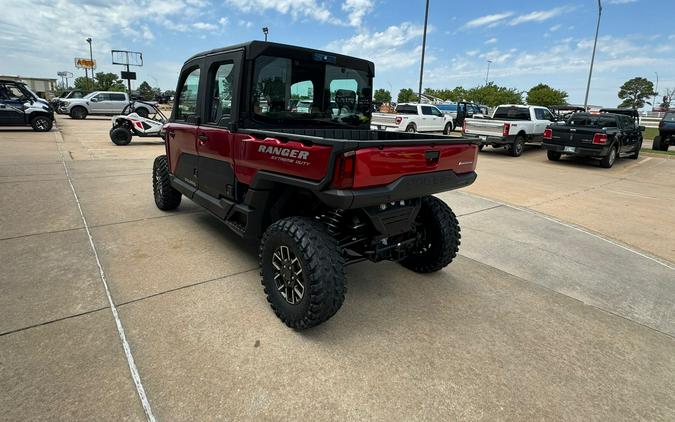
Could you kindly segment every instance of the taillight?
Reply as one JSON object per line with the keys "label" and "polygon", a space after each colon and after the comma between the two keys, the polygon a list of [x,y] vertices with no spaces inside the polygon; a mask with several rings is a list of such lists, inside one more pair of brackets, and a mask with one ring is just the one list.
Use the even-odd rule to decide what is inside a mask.
{"label": "taillight", "polygon": [[509,134],[510,128],[510,124],[508,123],[504,123],[502,135],[503,137],[507,137]]}
{"label": "taillight", "polygon": [[595,133],[593,139],[593,144],[598,144],[603,145],[607,143],[607,135],[603,133]]}
{"label": "taillight", "polygon": [[551,140],[552,138],[552,129],[548,128],[544,130],[543,138],[547,140]]}
{"label": "taillight", "polygon": [[395,118],[395,124],[398,125],[402,122],[402,117],[399,116]]}
{"label": "taillight", "polygon": [[338,156],[335,166],[332,183],[332,187],[339,189],[352,188],[354,181],[356,151],[350,151]]}

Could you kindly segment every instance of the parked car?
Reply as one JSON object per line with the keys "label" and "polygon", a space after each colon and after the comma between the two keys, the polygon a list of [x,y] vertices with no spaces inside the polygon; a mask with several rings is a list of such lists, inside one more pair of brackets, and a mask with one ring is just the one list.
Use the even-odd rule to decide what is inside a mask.
{"label": "parked car", "polygon": [[54,120],[53,110],[49,106],[44,100],[40,101],[34,93],[28,89],[26,85],[19,82],[4,80],[0,80],[0,126],[30,126],[36,131],[48,131],[52,129]]}
{"label": "parked car", "polygon": [[[122,111],[130,102],[128,95],[122,92],[104,91],[95,91],[82,98],[77,98],[60,100],[60,104],[59,112],[62,114],[67,114],[74,119],[83,119],[90,115],[113,115],[120,114]],[[141,117],[147,118],[154,110],[149,106],[140,103],[135,111]],[[147,102],[145,103],[156,104],[155,102]]]}
{"label": "parked car", "polygon": [[395,113],[372,113],[372,118],[371,125],[379,130],[406,132],[441,132],[448,134],[454,129],[452,117],[446,115],[439,110],[436,106],[424,104],[401,103],[397,105],[395,109]]}
{"label": "parked car", "polygon": [[54,97],[50,102],[51,107],[58,113],[61,106],[61,100],[82,98],[90,93],[90,91],[78,90],[69,90],[64,92],[57,97]]}
{"label": "parked car", "polygon": [[599,159],[601,167],[608,168],[612,167],[618,157],[637,159],[643,142],[642,133],[645,129],[644,126],[639,126],[639,116],[636,110],[614,109],[602,109],[600,114],[580,113],[575,113],[565,121],[550,125],[545,131],[544,136],[543,148],[547,150],[547,158],[552,161],[559,161],[563,155],[590,157]]}
{"label": "parked car", "polygon": [[457,128],[462,128],[465,118],[482,118],[487,116],[487,107],[468,102],[460,102],[456,103],[440,104],[435,106],[442,112],[452,118],[453,126],[453,130]]}
{"label": "parked car", "polygon": [[541,143],[546,127],[555,120],[552,114],[547,108],[538,106],[508,105],[500,105],[495,110],[491,119],[484,119],[468,118],[464,120],[463,133],[467,136],[475,137],[481,140],[481,148],[486,145],[491,145],[495,147],[505,147],[511,156],[517,157],[521,155],[526,143]]}
{"label": "parked car", "polygon": [[[303,330],[328,320],[341,308],[345,296],[345,265],[365,260],[392,260],[417,273],[436,272],[450,263],[457,254],[460,238],[458,221],[450,208],[433,194],[470,185],[476,177],[477,146],[471,140],[433,135],[369,130],[374,65],[369,61],[332,53],[268,42],[255,41],[198,54],[185,61],[179,77],[173,112],[165,128],[166,154],[155,158],[152,179],[155,204],[163,211],[178,208],[183,195],[202,206],[237,234],[260,242],[259,254],[262,282],[267,299],[277,316],[290,327]],[[297,83],[313,84],[313,112],[309,114],[292,110],[291,85]],[[232,93],[231,107],[222,107],[222,98],[206,87],[219,86]],[[330,92],[336,92],[335,103],[341,111],[336,117],[332,111]],[[353,85],[351,90],[335,88]]]}
{"label": "parked car", "polygon": [[654,137],[652,148],[654,150],[667,151],[669,146],[675,145],[675,111],[668,111],[664,116],[659,123],[659,135]]}

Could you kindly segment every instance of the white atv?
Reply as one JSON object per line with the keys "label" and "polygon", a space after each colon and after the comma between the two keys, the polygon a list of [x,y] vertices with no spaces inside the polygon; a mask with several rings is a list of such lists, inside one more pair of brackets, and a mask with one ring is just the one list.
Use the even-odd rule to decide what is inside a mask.
{"label": "white atv", "polygon": [[[157,105],[133,100],[124,109],[121,115],[112,116],[112,127],[109,133],[111,141],[118,146],[128,145],[131,141],[133,136],[144,137],[161,137],[161,130],[167,119]],[[137,113],[135,109],[135,103],[142,103],[154,110],[154,114],[143,117],[145,113]]]}

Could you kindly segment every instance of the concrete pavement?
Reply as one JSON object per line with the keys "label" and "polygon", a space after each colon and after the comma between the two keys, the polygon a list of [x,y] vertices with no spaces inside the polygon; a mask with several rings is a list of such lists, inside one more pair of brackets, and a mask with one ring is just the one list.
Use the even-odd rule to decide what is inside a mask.
{"label": "concrete pavement", "polygon": [[[58,121],[63,135],[0,131],[0,144],[9,154],[0,158],[0,259],[0,404],[6,420],[141,420],[145,418],[86,235],[60,159],[59,147],[68,167],[152,410],[158,420],[273,420],[294,418],[304,420],[532,420],[671,420],[675,418],[675,311],[675,272],[667,261],[630,248],[608,232],[609,241],[539,215],[458,191],[441,195],[460,217],[463,239],[459,258],[442,272],[427,276],[410,273],[394,263],[362,263],[348,268],[349,293],[341,311],[324,325],[300,334],[288,329],[271,313],[260,287],[254,245],[247,245],[187,200],[175,212],[163,213],[154,208],[150,191],[150,161],[164,149],[159,143],[115,147],[107,138],[108,121],[73,121],[66,118]],[[574,202],[586,184],[606,195],[599,180],[650,178],[651,160],[631,168],[632,162],[598,175],[592,167],[551,165],[534,150],[520,160],[481,153],[476,194],[497,197],[512,192],[512,203],[535,207],[544,200],[560,201],[549,190],[557,177],[576,218],[590,205]],[[646,230],[659,231],[652,221],[624,207],[626,222],[642,221]],[[655,204],[668,204],[661,194],[674,186],[667,181],[664,192],[647,186]],[[522,190],[523,180],[530,181],[531,195]]]}

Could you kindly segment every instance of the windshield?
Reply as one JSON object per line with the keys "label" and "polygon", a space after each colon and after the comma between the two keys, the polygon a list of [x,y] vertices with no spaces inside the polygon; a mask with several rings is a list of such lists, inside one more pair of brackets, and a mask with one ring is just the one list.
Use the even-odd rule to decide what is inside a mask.
{"label": "windshield", "polygon": [[267,123],[288,124],[315,122],[352,126],[369,125],[371,109],[371,88],[372,80],[366,72],[330,64],[311,61],[303,61],[281,57],[261,56],[256,59],[254,67],[253,104],[253,112],[257,119]]}
{"label": "windshield", "polygon": [[671,122],[675,122],[675,113],[671,112],[669,112],[665,114],[663,118],[663,121]]}

